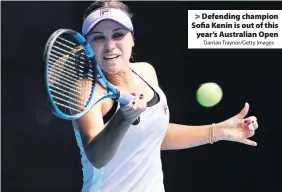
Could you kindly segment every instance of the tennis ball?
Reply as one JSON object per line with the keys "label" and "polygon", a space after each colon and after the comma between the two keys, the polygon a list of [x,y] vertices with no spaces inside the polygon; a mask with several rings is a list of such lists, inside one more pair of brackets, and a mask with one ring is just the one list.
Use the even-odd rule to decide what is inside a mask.
{"label": "tennis ball", "polygon": [[212,107],[218,104],[222,98],[223,94],[221,87],[217,84],[213,82],[206,82],[208,83],[201,84],[196,93],[196,97],[199,104],[205,107]]}

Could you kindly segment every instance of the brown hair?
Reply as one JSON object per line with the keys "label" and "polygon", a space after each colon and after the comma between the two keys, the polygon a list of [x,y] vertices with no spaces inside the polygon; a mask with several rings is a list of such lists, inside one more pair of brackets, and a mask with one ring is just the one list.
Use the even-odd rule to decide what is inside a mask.
{"label": "brown hair", "polygon": [[127,5],[126,5],[120,1],[96,1],[90,5],[84,12],[83,20],[85,20],[87,16],[91,14],[93,11],[102,7],[106,7],[107,6],[117,8],[123,11],[124,11],[131,19],[133,15],[132,13],[129,9]]}

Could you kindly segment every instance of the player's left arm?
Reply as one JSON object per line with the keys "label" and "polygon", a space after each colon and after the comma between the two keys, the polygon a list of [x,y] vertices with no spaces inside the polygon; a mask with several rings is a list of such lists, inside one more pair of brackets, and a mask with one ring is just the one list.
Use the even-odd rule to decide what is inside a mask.
{"label": "player's left arm", "polygon": [[[239,113],[232,117],[224,121],[220,122],[216,124],[191,126],[187,125],[182,125],[173,123],[169,123],[167,131],[162,143],[161,148],[163,150],[167,150],[184,149],[198,146],[210,143],[216,141],[225,140],[239,142],[248,145],[256,147],[257,143],[248,139],[254,135],[255,131],[258,127],[257,120],[255,116],[245,117],[248,113],[249,109],[249,105],[246,103],[243,109]],[[147,76],[150,81],[156,85],[158,85],[158,80],[156,72],[151,64],[144,64],[143,69],[145,69]]]}
{"label": "player's left arm", "polygon": [[[211,132],[212,125],[201,125],[195,126],[183,125],[172,123],[170,123],[163,141],[161,147],[162,150],[171,150],[184,149],[198,146],[202,145],[207,144],[214,141],[214,140],[215,139],[210,137],[212,133]],[[219,140],[220,136],[221,134],[222,136],[221,130],[218,123],[213,126],[214,131],[213,135],[215,136],[216,140]]]}
{"label": "player's left arm", "polygon": [[[161,148],[164,150],[183,149],[197,146],[206,144],[210,142],[210,135],[211,125],[191,126],[187,125],[183,125],[172,123],[170,123],[163,141]],[[157,74],[153,66],[147,63],[140,63],[138,67],[142,67],[142,70],[138,70],[146,72],[146,78],[149,82],[150,83],[158,86],[158,79]],[[221,134],[218,125],[214,125],[214,135],[219,135]]]}

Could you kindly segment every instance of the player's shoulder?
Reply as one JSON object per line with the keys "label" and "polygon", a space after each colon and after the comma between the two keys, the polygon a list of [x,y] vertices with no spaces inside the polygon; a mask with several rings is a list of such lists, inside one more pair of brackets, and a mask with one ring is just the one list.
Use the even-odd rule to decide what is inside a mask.
{"label": "player's shoulder", "polygon": [[158,85],[158,80],[156,71],[152,64],[145,62],[138,62],[134,63],[131,63],[131,68],[149,83],[154,85]]}
{"label": "player's shoulder", "polygon": [[134,62],[136,63],[131,63],[131,66],[134,71],[134,69],[136,70],[140,70],[145,71],[149,70],[151,72],[155,72],[155,69],[152,64],[145,62]]}

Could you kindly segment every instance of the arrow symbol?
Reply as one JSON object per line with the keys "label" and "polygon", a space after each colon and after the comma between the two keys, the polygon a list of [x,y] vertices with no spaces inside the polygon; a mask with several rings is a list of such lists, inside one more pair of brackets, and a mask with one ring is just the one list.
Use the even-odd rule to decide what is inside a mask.
{"label": "arrow symbol", "polygon": [[195,14],[195,19],[196,19],[200,18],[200,15]]}

